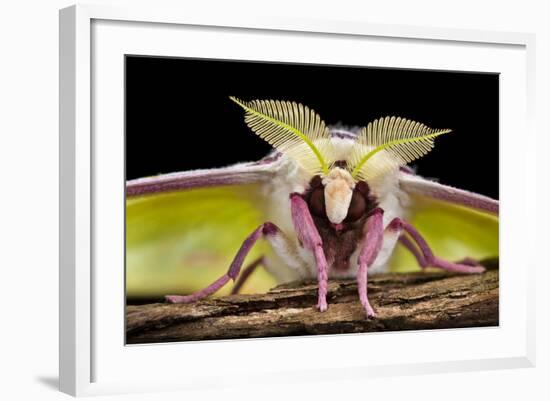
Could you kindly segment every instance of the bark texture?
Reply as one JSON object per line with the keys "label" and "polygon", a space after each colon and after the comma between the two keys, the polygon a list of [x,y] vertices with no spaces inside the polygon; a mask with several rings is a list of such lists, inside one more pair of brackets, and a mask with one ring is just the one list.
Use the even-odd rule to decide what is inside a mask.
{"label": "bark texture", "polygon": [[377,314],[376,319],[367,319],[358,299],[357,285],[354,280],[333,280],[329,282],[328,310],[322,314],[315,307],[317,300],[317,283],[294,283],[278,286],[266,294],[234,295],[200,301],[193,304],[174,304],[160,303],[127,306],[127,344],[201,340],[327,334],[491,326],[499,325],[499,285],[498,260],[489,260],[482,263],[489,268],[484,274],[461,275],[438,272],[423,272],[403,274],[384,274],[369,278],[368,288],[370,301]]}

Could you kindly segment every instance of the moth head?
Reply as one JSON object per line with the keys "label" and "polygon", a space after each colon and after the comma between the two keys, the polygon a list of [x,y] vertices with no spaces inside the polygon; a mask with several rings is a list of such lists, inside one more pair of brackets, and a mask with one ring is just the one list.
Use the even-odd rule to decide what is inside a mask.
{"label": "moth head", "polygon": [[[434,139],[440,135],[450,132],[450,129],[433,129],[414,121],[398,117],[386,117],[375,120],[362,129],[355,140],[351,150],[344,160],[335,161],[335,151],[329,129],[316,112],[300,103],[287,101],[271,100],[254,100],[246,102],[230,96],[230,99],[245,110],[245,122],[251,130],[279,151],[296,162],[311,177],[319,176],[324,189],[322,195],[324,212],[331,223],[337,225],[348,218],[350,210],[354,209],[354,198],[359,206],[363,202],[355,188],[361,181],[368,187],[377,188],[384,182],[389,172],[397,172],[399,168],[428,153],[434,146]],[[314,201],[317,206],[320,196],[318,190]]]}

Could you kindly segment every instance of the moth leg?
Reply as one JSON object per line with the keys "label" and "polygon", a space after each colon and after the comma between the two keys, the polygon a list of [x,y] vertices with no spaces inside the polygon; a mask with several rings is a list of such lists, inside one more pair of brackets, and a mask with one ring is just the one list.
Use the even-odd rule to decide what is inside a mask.
{"label": "moth leg", "polygon": [[322,240],[314,223],[306,202],[299,194],[294,193],[290,195],[292,220],[300,243],[303,247],[313,252],[316,261],[318,285],[318,299],[317,308],[321,311],[325,311],[328,307],[326,299],[328,288],[328,266],[322,245]]}
{"label": "moth leg", "polygon": [[409,239],[407,235],[404,234],[399,237],[399,242],[407,248],[413,255],[416,259],[419,265],[422,269],[423,270],[429,265],[423,255],[415,244]]}
{"label": "moth leg", "polygon": [[485,271],[484,267],[476,263],[471,259],[466,259],[464,263],[458,263],[445,260],[434,255],[433,252],[426,241],[416,229],[409,223],[405,221],[402,221],[403,227],[406,231],[416,243],[422,253],[427,266],[437,267],[451,272],[468,273],[481,273]]}
{"label": "moth leg", "polygon": [[467,257],[455,262],[457,263],[465,265],[474,266],[481,266],[481,265],[478,260],[477,260],[473,258]]}
{"label": "moth leg", "polygon": [[[399,242],[412,253],[422,270],[428,267],[428,263],[418,248],[410,239],[405,233],[399,237]],[[474,266],[481,266],[478,260],[471,258],[467,257],[454,263],[463,265]]]}
{"label": "moth leg", "polygon": [[235,280],[239,274],[245,258],[253,246],[262,235],[268,236],[280,231],[273,223],[267,222],[258,227],[243,243],[232,262],[226,274],[222,276],[205,288],[189,295],[168,295],[164,297],[168,302],[175,303],[188,303],[196,301],[214,293],[217,291],[231,280]]}
{"label": "moth leg", "polygon": [[237,294],[247,280],[250,276],[256,269],[256,268],[264,263],[264,258],[265,257],[261,256],[246,267],[240,275],[238,279],[232,289],[230,294]]}
{"label": "moth leg", "polygon": [[[384,233],[383,218],[383,210],[377,207],[368,218],[366,224],[366,232],[362,247],[359,255],[358,262],[359,266],[357,276],[358,290],[360,301],[368,317],[375,317],[375,313],[369,302],[367,291],[368,269],[376,259],[382,246]],[[394,219],[390,224],[388,228],[393,228],[395,225],[394,221],[398,223],[400,222]]]}

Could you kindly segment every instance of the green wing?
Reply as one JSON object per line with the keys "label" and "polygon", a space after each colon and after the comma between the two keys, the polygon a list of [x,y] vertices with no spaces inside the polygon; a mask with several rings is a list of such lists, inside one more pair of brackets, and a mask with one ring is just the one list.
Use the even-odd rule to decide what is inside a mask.
{"label": "green wing", "polygon": [[[453,261],[457,261],[468,257],[479,260],[499,256],[499,234],[498,201],[476,194],[443,185],[409,174],[403,173],[400,181],[401,187],[409,194],[411,203],[409,220],[417,229],[427,241],[435,255]],[[418,264],[410,252],[402,246],[397,246],[390,262],[391,270],[401,272],[419,270]]]}
{"label": "green wing", "polygon": [[[144,299],[159,298],[167,294],[187,294],[203,288],[225,273],[243,241],[263,220],[260,185],[271,177],[268,165],[251,163],[222,169],[196,171],[164,175],[131,181],[127,185],[126,220],[126,289],[128,299]],[[242,292],[262,292],[274,286],[274,280],[262,269],[258,269],[243,288]],[[260,241],[246,258],[244,266],[262,254],[267,245]],[[218,293],[225,294],[232,290],[229,284]]]}

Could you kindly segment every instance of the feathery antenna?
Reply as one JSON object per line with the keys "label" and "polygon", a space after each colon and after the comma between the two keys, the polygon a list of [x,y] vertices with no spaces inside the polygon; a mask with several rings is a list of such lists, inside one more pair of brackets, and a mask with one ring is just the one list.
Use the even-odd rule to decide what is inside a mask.
{"label": "feathery antenna", "polygon": [[315,111],[299,103],[286,101],[270,100],[253,100],[249,102],[244,102],[230,95],[230,99],[245,110],[245,122],[251,130],[278,150],[297,161],[302,167],[313,175],[321,173],[328,174],[331,154],[331,141],[328,128]]}

